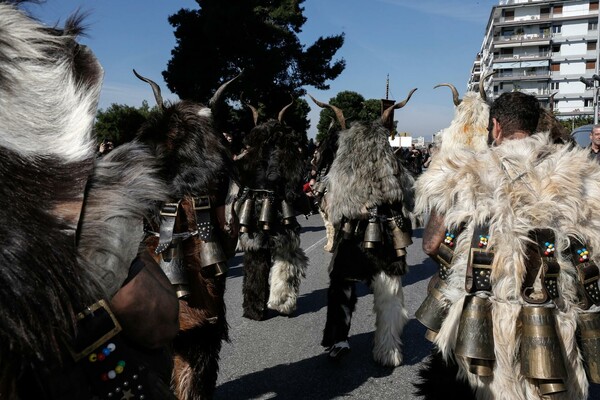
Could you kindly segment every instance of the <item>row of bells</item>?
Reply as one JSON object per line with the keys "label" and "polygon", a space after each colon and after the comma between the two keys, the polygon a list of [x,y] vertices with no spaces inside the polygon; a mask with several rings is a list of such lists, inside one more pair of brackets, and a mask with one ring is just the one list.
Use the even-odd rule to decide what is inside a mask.
{"label": "row of bells", "polygon": [[[566,387],[564,383],[567,375],[560,338],[557,332],[554,307],[534,306],[523,306],[520,314],[521,340],[520,350],[521,374],[535,382],[541,394],[547,396],[565,391]],[[492,376],[495,359],[491,304],[488,298],[474,295],[466,295],[458,328],[455,355],[465,358],[469,364],[469,372],[481,376]],[[578,330],[579,344],[589,382],[600,383],[600,313],[579,313]],[[448,312],[449,305],[443,298],[440,289],[444,288],[445,282],[439,278],[431,287],[427,297],[415,314],[416,318],[428,328],[426,336],[429,340],[434,340]]]}
{"label": "row of bells", "polygon": [[[276,220],[277,214],[273,199],[268,196],[259,199],[260,203],[260,210],[258,220],[259,228],[265,231],[271,230],[273,224]],[[244,200],[238,213],[241,233],[249,233],[254,223],[255,203],[257,200],[250,196]],[[283,225],[289,225],[294,222],[296,214],[294,209],[290,203],[285,200],[281,200],[282,221]]]}
{"label": "row of bells", "polygon": [[[406,249],[412,242],[411,235],[401,230],[394,219],[389,219],[385,222],[382,223],[379,218],[369,218],[364,234],[363,243],[365,249],[373,249],[379,244],[383,243],[383,230],[386,229],[391,233],[393,245],[397,256],[400,257],[406,255]],[[347,240],[352,238],[356,234],[357,228],[356,221],[351,220],[343,222],[341,230],[343,238]]]}
{"label": "row of bells", "polygon": [[[183,254],[182,243],[179,241],[174,243],[166,250],[161,255],[160,266],[171,283],[174,287],[178,298],[184,299],[190,296],[189,277]],[[210,275],[216,277],[223,276],[228,270],[227,263],[227,259],[221,245],[215,241],[206,242],[199,240],[195,243],[199,246],[198,253],[200,256],[200,267],[203,269],[211,269]]]}

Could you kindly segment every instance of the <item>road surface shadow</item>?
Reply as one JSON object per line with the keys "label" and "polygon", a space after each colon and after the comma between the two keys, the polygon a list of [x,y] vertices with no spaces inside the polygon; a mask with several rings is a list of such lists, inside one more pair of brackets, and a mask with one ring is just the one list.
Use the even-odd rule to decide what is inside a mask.
{"label": "road surface shadow", "polygon": [[338,361],[331,361],[326,353],[289,364],[282,364],[246,375],[234,380],[220,384],[216,389],[214,399],[234,399],[238,400],[253,399],[319,399],[323,400],[340,398],[348,395],[369,380],[388,377],[393,373],[394,369],[380,366],[373,361],[371,351],[373,333],[365,333],[350,337],[351,350],[344,358]]}

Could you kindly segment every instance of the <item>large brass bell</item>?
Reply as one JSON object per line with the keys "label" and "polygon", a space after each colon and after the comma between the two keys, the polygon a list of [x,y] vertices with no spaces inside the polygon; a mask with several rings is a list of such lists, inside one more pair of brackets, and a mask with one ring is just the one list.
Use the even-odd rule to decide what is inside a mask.
{"label": "large brass bell", "polygon": [[581,351],[587,376],[589,381],[595,383],[600,383],[600,313],[596,312],[587,312],[585,313],[580,313],[578,320],[578,332]]}
{"label": "large brass bell", "polygon": [[396,256],[399,257],[406,255],[406,249],[412,242],[412,238],[408,232],[403,232],[399,227],[397,223],[393,218],[388,221],[388,228],[391,233],[393,245],[396,253]]}
{"label": "large brass bell", "polygon": [[202,268],[210,267],[215,269],[214,273],[216,277],[223,274],[227,271],[227,266],[226,264],[227,258],[221,246],[218,242],[214,241],[210,241],[206,242],[203,241],[199,241],[200,264]]}
{"label": "large brass bell", "polygon": [[247,197],[243,203],[239,215],[240,233],[246,233],[250,231],[250,227],[253,223],[254,207],[254,199],[251,197]]}
{"label": "large brass bell", "polygon": [[285,200],[282,200],[281,205],[282,209],[282,213],[283,225],[289,225],[293,223],[295,219],[296,215],[295,211],[293,207],[290,203]]}
{"label": "large brass bell", "polygon": [[491,376],[493,373],[493,366],[495,361],[493,331],[493,324],[491,314],[491,304],[488,298],[481,297],[474,295],[467,295],[464,300],[463,309],[460,319],[455,350],[455,354],[466,358],[469,363],[469,371],[474,374],[481,376]]}
{"label": "large brass bell", "polygon": [[382,242],[382,235],[380,223],[377,217],[371,217],[367,225],[364,235],[363,244],[364,242],[364,248],[369,249],[375,248],[376,244]]}
{"label": "large brass bell", "polygon": [[271,225],[274,220],[274,212],[273,203],[269,196],[265,196],[262,200],[260,213],[258,221],[261,226],[262,230],[271,230]]}
{"label": "large brass bell", "polygon": [[159,265],[173,286],[174,289],[178,298],[186,298],[190,295],[189,280],[183,260],[182,247],[181,242],[175,242],[164,251],[161,254]]}
{"label": "large brass bell", "polygon": [[448,313],[449,305],[442,295],[441,290],[447,284],[436,275],[432,280],[434,281],[429,290],[426,298],[416,312],[415,316],[427,329],[425,336],[429,341],[433,342],[442,325],[442,324]]}
{"label": "large brass bell", "polygon": [[522,332],[520,352],[521,366],[521,375],[536,380],[540,393],[544,396],[566,391],[564,380],[567,376],[564,360],[559,338],[556,329],[556,325],[553,308],[540,306],[526,306],[521,309],[520,319],[522,326]]}

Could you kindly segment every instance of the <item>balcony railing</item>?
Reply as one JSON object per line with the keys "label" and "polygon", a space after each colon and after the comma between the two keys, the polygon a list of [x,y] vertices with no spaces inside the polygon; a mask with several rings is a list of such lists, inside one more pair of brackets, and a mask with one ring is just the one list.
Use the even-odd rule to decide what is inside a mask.
{"label": "balcony railing", "polygon": [[499,42],[519,41],[526,40],[531,40],[549,39],[553,36],[549,31],[548,33],[528,34],[517,34],[509,36],[498,36],[494,39]]}
{"label": "balcony railing", "polygon": [[516,60],[538,58],[546,58],[551,57],[552,53],[548,51],[548,52],[529,53],[519,54],[503,54],[497,55],[494,59],[495,61],[508,60]]}

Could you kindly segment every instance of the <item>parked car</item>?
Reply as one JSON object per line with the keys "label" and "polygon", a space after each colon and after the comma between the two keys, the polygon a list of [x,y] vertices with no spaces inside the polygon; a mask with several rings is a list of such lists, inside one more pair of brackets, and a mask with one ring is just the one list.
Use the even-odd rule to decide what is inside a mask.
{"label": "parked car", "polygon": [[580,146],[585,147],[589,146],[591,142],[590,136],[593,124],[587,124],[589,125],[584,125],[577,128],[572,131],[571,136]]}

